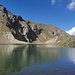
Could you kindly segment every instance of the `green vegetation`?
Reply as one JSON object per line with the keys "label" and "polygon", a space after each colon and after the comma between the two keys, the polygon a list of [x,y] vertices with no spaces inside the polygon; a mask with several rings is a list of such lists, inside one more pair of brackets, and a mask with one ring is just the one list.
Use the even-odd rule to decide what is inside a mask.
{"label": "green vegetation", "polygon": [[0,24],[0,32],[11,32],[9,28],[3,24]]}
{"label": "green vegetation", "polygon": [[[64,31],[58,28],[53,25],[46,25],[41,23],[33,22],[32,22],[28,20],[23,20],[21,16],[15,15],[14,15],[7,10],[2,8],[5,8],[2,6],[0,6],[0,13],[1,11],[0,16],[0,42],[6,41],[8,42],[12,40],[14,40],[14,38],[16,39],[17,41],[21,41],[26,43],[27,41],[27,43],[38,44],[48,44],[61,45],[66,46],[64,45],[69,46],[70,46],[74,47],[75,45],[75,36],[71,36]],[[12,32],[12,36],[11,33],[7,33],[10,32]],[[14,37],[13,39],[13,35]]]}

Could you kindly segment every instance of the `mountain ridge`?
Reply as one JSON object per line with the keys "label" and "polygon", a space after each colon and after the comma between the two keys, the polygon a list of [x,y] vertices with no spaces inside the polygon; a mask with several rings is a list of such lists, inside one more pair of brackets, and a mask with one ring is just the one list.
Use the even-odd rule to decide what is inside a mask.
{"label": "mountain ridge", "polygon": [[0,42],[3,43],[25,43],[40,44],[55,44],[55,45],[59,44],[64,45],[62,44],[69,45],[70,45],[70,43],[74,45],[75,43],[74,38],[75,40],[75,37],[73,36],[71,36],[64,31],[57,27],[53,25],[48,25],[40,23],[34,22],[27,20],[21,19],[23,18],[19,15],[15,15],[8,11],[4,6],[0,5]]}

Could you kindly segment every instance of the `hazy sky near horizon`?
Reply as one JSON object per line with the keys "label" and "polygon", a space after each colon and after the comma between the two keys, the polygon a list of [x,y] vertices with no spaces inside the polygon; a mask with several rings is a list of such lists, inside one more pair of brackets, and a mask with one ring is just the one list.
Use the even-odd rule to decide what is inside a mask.
{"label": "hazy sky near horizon", "polygon": [[42,23],[47,24],[47,25],[52,24],[61,29],[68,32],[69,33],[75,35],[75,29],[74,31],[75,23],[75,0],[0,0],[0,4],[1,4],[7,8],[7,10],[8,10],[14,14],[17,15],[21,15],[23,18],[24,19],[30,20],[34,22],[38,22]]}

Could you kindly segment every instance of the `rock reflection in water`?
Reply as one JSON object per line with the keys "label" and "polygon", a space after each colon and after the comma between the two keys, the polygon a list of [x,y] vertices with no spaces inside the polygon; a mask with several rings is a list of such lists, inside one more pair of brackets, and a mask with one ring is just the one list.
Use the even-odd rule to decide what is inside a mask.
{"label": "rock reflection in water", "polygon": [[64,53],[64,51],[62,50],[59,49],[61,48],[46,48],[48,47],[44,48],[39,46],[39,47],[36,45],[0,45],[0,75],[7,75],[13,72],[19,72],[22,67],[28,67],[33,65],[37,65],[47,63],[55,63]]}

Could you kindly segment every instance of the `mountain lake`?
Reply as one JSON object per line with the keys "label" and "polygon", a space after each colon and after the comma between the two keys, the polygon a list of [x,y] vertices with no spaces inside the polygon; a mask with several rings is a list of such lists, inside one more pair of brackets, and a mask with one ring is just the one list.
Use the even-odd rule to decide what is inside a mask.
{"label": "mountain lake", "polygon": [[28,45],[24,44],[0,44],[0,75],[75,75],[75,48],[67,48],[61,47],[63,48],[57,47],[52,47],[49,45],[42,45],[36,44],[38,45],[32,44],[26,44]]}

